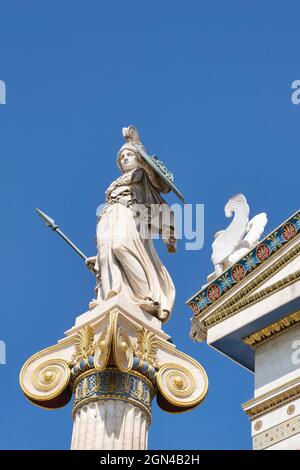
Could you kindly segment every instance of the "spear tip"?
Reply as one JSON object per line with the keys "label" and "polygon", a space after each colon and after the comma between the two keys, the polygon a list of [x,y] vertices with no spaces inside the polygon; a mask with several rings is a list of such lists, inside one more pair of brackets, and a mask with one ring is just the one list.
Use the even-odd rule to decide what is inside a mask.
{"label": "spear tip", "polygon": [[56,222],[45,213],[39,209],[37,208],[35,208],[35,210],[39,216],[44,222],[46,225],[54,230],[55,229],[58,227],[55,223]]}

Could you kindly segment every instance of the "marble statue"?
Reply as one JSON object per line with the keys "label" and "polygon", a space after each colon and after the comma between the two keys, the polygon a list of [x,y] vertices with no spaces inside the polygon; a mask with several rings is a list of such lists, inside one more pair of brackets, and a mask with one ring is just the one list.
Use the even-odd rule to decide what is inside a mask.
{"label": "marble statue", "polygon": [[209,283],[221,275],[227,269],[240,259],[250,250],[255,247],[264,231],[267,221],[267,217],[266,213],[261,213],[255,216],[249,222],[249,207],[246,199],[243,194],[238,194],[229,199],[225,207],[225,213],[226,217],[230,217],[234,214],[231,224],[224,230],[218,231],[215,235],[215,239],[212,245],[212,256],[211,258],[216,270],[207,277]]}
{"label": "marble statue", "polygon": [[73,325],[57,343],[38,352],[27,359],[20,372],[20,387],[32,404],[49,409],[64,407],[73,397],[72,417],[73,425],[71,450],[146,450],[148,445],[148,433],[152,418],[152,401],[156,398],[158,406],[169,413],[180,413],[189,411],[202,403],[208,392],[207,374],[201,365],[191,357],[177,349],[170,336],[164,331],[163,324],[170,316],[175,298],[175,289],[171,277],[155,251],[153,238],[161,238],[170,253],[176,252],[176,237],[173,211],[161,196],[171,191],[183,201],[183,196],[174,184],[173,176],[156,156],[149,156],[141,142],[136,129],[132,126],[123,129],[125,143],[118,152],[117,162],[122,174],[107,188],[105,204],[98,208],[96,233],[97,255],[89,258],[61,231],[53,219],[38,209],[38,214],[50,229],[60,236],[85,262],[89,269],[96,275],[97,283],[96,287],[97,297],[90,305],[89,310],[77,316]]}
{"label": "marble statue", "polygon": [[[106,192],[106,200],[98,218],[96,233],[97,249],[97,256],[88,258],[87,264],[93,267],[98,279],[96,290],[97,298],[89,304],[91,308],[119,294],[123,295],[144,310],[156,316],[162,321],[167,320],[171,313],[175,298],[175,290],[172,279],[156,253],[152,238],[153,234],[160,235],[170,253],[176,252],[176,240],[174,224],[174,214],[160,194],[170,192],[168,181],[172,182],[172,175],[168,173],[162,163],[155,157],[150,157],[155,164],[150,165],[143,157],[145,149],[141,142],[137,130],[132,126],[123,129],[123,135],[126,141],[119,151],[117,157],[117,164],[122,173],[120,177],[111,183]],[[159,161],[159,166],[167,177],[163,179],[155,169]]]}

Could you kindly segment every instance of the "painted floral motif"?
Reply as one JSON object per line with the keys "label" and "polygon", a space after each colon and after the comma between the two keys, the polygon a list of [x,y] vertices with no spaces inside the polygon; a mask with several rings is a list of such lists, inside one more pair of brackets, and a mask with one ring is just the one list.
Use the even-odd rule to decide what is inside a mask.
{"label": "painted floral motif", "polygon": [[218,285],[214,284],[212,284],[208,289],[208,294],[207,294],[210,301],[212,302],[216,300],[220,297],[221,293],[220,287]]}
{"label": "painted floral motif", "polygon": [[289,240],[295,237],[297,233],[295,226],[295,225],[291,223],[286,223],[282,228],[282,236],[283,236],[285,240]]}
{"label": "painted floral motif", "polygon": [[254,258],[252,253],[248,254],[250,255],[245,256],[245,258],[243,258],[245,261],[245,265],[247,270],[250,271],[256,266],[256,262]]}
{"label": "painted floral motif", "polygon": [[271,249],[275,251],[276,250],[282,245],[282,242],[276,231],[275,233],[271,234],[269,238],[267,239],[270,241],[270,245]]}
{"label": "painted floral motif", "polygon": [[295,222],[297,229],[297,231],[300,227],[300,214],[296,214],[298,215],[295,215],[294,220],[295,218]]}
{"label": "painted floral motif", "polygon": [[268,246],[266,244],[262,244],[258,246],[256,251],[256,255],[259,261],[263,261],[268,258],[270,254],[270,250]]}
{"label": "painted floral motif", "polygon": [[280,228],[270,234],[266,239],[250,252],[238,263],[221,275],[221,277],[214,281],[215,283],[206,287],[191,300],[189,304],[192,308],[195,314],[198,314],[210,306],[208,305],[218,299],[229,289],[255,269],[262,262],[272,256],[279,248],[283,246],[296,236],[300,231],[300,211],[290,217],[289,221],[284,223]]}
{"label": "painted floral motif", "polygon": [[236,282],[244,278],[246,272],[244,267],[242,264],[238,264],[234,266],[233,265],[232,272],[232,276],[233,278]]}
{"label": "painted floral motif", "polygon": [[225,291],[230,288],[232,283],[228,276],[228,273],[226,273],[220,278],[222,290]]}
{"label": "painted floral motif", "polygon": [[205,293],[201,293],[195,300],[197,302],[196,307],[199,312],[199,308],[201,309],[205,307],[207,305],[208,301],[205,295]]}

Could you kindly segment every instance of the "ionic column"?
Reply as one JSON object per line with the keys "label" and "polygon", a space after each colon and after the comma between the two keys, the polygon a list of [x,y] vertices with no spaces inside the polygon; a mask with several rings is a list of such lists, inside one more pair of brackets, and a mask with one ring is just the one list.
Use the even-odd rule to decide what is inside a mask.
{"label": "ionic column", "polygon": [[178,350],[169,340],[169,336],[163,332],[159,320],[118,298],[113,298],[104,306],[95,308],[93,312],[87,312],[79,317],[76,325],[66,333],[66,337],[54,345],[35,354],[26,361],[20,373],[20,384],[25,395],[33,404],[47,408],[56,408],[64,406],[73,398],[73,429],[71,449],[124,450],[147,450],[149,428],[151,421],[151,406],[154,396],[161,410],[177,413],[190,410],[201,403],[207,394],[208,383],[205,371],[196,361]]}

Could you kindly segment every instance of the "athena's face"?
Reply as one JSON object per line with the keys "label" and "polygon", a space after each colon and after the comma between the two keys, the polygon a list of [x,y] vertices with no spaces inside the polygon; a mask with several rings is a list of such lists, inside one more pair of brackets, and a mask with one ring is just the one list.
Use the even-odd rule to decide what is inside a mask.
{"label": "athena's face", "polygon": [[132,151],[128,149],[124,149],[121,154],[120,156],[120,160],[119,161],[123,172],[127,172],[139,167],[139,162],[135,153]]}

